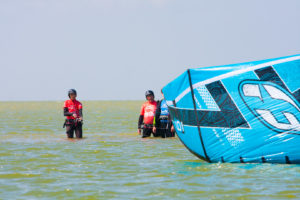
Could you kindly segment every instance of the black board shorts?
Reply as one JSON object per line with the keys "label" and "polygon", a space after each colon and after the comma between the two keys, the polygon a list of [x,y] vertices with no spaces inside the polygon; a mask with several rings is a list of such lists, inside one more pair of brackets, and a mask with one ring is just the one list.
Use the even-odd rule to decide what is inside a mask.
{"label": "black board shorts", "polygon": [[157,133],[163,138],[170,137],[175,137],[175,132],[171,132],[171,130],[169,129],[157,129]]}
{"label": "black board shorts", "polygon": [[161,135],[159,135],[157,131],[157,133],[153,133],[153,127],[151,126],[144,126],[142,136],[142,138],[150,137],[152,133],[154,137],[158,137]]}
{"label": "black board shorts", "polygon": [[170,137],[175,137],[175,132],[171,132],[171,128],[170,124],[166,123],[160,123],[160,125],[161,126],[157,127],[157,131],[158,135],[159,135],[163,138]]}
{"label": "black board shorts", "polygon": [[67,123],[66,126],[66,133],[68,138],[72,138],[74,137],[74,133],[75,131],[76,138],[82,138],[82,123],[76,123],[76,124],[73,122],[74,123],[70,122],[72,123]]}

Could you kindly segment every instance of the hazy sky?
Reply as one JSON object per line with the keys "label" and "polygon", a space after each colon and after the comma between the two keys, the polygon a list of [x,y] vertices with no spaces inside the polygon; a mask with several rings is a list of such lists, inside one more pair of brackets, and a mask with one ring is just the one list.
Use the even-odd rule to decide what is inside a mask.
{"label": "hazy sky", "polygon": [[291,55],[300,53],[300,0],[294,0],[186,0],[30,0],[0,0],[0,100],[62,100],[66,98],[66,93],[69,88],[74,88],[78,90],[80,100],[123,100],[144,99],[144,90],[153,89],[157,94],[162,87],[182,73],[188,68],[236,63]]}

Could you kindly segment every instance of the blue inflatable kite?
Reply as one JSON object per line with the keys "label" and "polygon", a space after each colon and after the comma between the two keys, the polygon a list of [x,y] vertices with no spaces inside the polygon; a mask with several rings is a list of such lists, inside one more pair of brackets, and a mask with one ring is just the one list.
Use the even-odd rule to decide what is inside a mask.
{"label": "blue inflatable kite", "polygon": [[172,120],[178,136],[184,145],[194,154],[207,162],[258,163],[279,163],[300,164],[300,55],[292,56],[261,61],[213,67],[206,67],[195,69],[189,69],[162,89],[169,108]]}

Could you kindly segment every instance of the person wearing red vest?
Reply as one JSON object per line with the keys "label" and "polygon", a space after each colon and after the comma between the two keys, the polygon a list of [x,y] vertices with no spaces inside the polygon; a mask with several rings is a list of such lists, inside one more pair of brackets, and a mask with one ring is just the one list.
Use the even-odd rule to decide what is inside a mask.
{"label": "person wearing red vest", "polygon": [[149,90],[145,94],[147,101],[142,105],[140,114],[138,122],[138,132],[141,136],[142,125],[143,123],[143,131],[142,138],[149,137],[150,137],[152,133],[153,133],[154,138],[155,137],[159,136],[152,132],[153,126],[153,122],[157,105],[157,103],[154,99],[154,95],[153,91]]}
{"label": "person wearing red vest", "polygon": [[68,138],[72,138],[74,137],[74,133],[75,131],[76,138],[82,138],[82,126],[83,122],[82,105],[79,101],[76,100],[77,94],[76,90],[75,89],[71,89],[68,91],[68,95],[70,99],[65,101],[64,104],[64,116],[66,116],[66,120],[64,126],[65,128],[66,126],[66,133]]}

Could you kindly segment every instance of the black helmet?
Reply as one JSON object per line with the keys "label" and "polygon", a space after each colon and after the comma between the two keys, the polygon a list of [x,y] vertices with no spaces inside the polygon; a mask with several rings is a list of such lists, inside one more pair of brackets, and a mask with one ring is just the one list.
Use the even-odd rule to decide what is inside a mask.
{"label": "black helmet", "polygon": [[68,91],[68,95],[70,98],[70,94],[74,94],[77,95],[77,93],[75,89],[71,89]]}
{"label": "black helmet", "polygon": [[147,90],[145,94],[146,97],[150,95],[153,95],[154,97],[154,92],[151,90]]}

